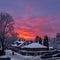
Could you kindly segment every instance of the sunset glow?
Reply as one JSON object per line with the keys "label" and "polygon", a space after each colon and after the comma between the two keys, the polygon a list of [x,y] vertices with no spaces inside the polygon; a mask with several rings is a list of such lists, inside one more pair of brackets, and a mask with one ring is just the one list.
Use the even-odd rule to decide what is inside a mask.
{"label": "sunset glow", "polygon": [[17,37],[23,38],[27,40],[31,40],[35,38],[34,37],[23,35],[25,34],[21,34]]}
{"label": "sunset glow", "polygon": [[14,25],[15,29],[15,33],[16,32],[19,34],[18,37],[24,38],[28,40],[32,40],[30,39],[34,40],[37,35],[43,38],[46,33],[49,37],[55,37],[56,33],[60,32],[60,0],[0,0],[0,12],[7,12],[8,13],[14,18],[15,22],[15,27]]}

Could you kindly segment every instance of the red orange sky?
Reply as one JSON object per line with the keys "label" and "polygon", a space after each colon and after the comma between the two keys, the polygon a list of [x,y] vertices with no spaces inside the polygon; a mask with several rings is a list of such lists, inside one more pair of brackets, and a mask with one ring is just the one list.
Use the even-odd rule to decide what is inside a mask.
{"label": "red orange sky", "polygon": [[53,35],[57,33],[56,30],[60,29],[55,25],[56,21],[56,17],[50,16],[52,17],[31,17],[33,18],[29,17],[22,17],[14,22],[18,23],[16,25],[16,32],[20,33],[19,34],[19,38],[20,37],[27,39],[35,39],[35,38],[37,35],[43,38],[46,33],[49,37],[52,37],[56,35]]}
{"label": "red orange sky", "polygon": [[60,32],[60,0],[0,0],[0,12],[6,12],[12,15],[15,21],[15,31],[20,35],[18,36],[24,38],[28,40],[29,39],[33,39],[31,40],[35,39],[35,38],[37,35],[42,37],[43,38],[46,33],[49,37],[55,37],[56,33]]}

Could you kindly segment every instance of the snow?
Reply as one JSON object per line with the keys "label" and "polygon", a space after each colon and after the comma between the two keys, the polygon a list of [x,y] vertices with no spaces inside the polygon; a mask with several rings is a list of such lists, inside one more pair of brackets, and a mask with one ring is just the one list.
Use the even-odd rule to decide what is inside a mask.
{"label": "snow", "polygon": [[6,56],[12,57],[11,58],[11,60],[41,60],[40,56],[24,56],[15,52],[14,56],[13,54],[12,56],[12,51],[10,50],[6,50]]}
{"label": "snow", "polygon": [[[21,45],[25,42],[23,41],[15,41],[13,45],[12,43],[11,46],[16,47],[22,46]],[[19,45],[16,44],[19,43]]]}
{"label": "snow", "polygon": [[[46,59],[41,59],[41,56],[24,56],[18,53],[14,52],[16,54],[12,55],[12,51],[11,50],[6,50],[6,55],[5,56],[2,56],[2,57],[6,57],[7,56],[11,58],[11,60],[60,60],[60,58],[59,59],[51,58],[48,59],[47,57]],[[1,57],[1,56],[0,57]]]}
{"label": "snow", "polygon": [[49,49],[53,49],[53,47],[49,47]]}
{"label": "snow", "polygon": [[0,56],[0,58],[5,58],[10,56],[4,55],[6,56]]}
{"label": "snow", "polygon": [[23,41],[17,41],[15,42],[23,44],[25,42]]}
{"label": "snow", "polygon": [[47,47],[42,45],[38,43],[32,43],[26,46],[21,47],[23,48],[47,48]]}
{"label": "snow", "polygon": [[18,45],[16,44],[12,44],[10,45],[16,47]]}

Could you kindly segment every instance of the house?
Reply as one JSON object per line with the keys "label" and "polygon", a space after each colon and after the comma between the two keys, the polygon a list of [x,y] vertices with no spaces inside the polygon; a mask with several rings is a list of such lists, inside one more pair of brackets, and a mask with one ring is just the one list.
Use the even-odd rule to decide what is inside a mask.
{"label": "house", "polygon": [[42,51],[47,51],[47,47],[42,45],[38,43],[33,42],[33,43],[30,44],[22,47],[20,49],[20,53],[23,55],[34,55],[32,56],[36,55],[40,55]]}
{"label": "house", "polygon": [[28,45],[21,47],[25,50],[32,51],[43,51],[47,50],[47,47],[42,45],[43,44],[36,43],[32,43]]}
{"label": "house", "polygon": [[26,41],[18,41],[20,40],[16,41],[12,44],[10,45],[13,47],[19,47]]}

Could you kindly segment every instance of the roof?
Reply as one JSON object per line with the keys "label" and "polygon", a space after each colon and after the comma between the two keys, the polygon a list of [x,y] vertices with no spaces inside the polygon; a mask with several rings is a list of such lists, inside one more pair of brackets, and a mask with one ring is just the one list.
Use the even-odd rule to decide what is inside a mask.
{"label": "roof", "polygon": [[47,48],[47,47],[42,45],[38,43],[32,43],[30,44],[22,47],[25,48]]}
{"label": "roof", "polygon": [[[21,45],[25,42],[23,41],[15,41],[15,43],[10,45],[16,47]],[[18,44],[17,45],[17,43],[18,43]]]}
{"label": "roof", "polygon": [[20,43],[24,43],[24,41],[16,41],[14,42]]}

